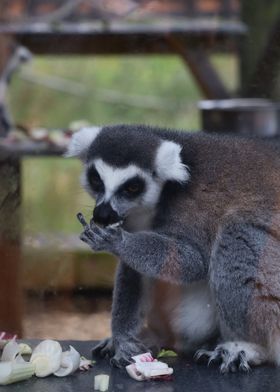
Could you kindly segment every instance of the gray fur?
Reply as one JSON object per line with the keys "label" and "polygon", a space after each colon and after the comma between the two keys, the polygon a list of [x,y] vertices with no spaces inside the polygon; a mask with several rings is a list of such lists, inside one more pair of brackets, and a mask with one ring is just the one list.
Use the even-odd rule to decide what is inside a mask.
{"label": "gray fur", "polygon": [[[191,134],[141,126],[123,126],[104,127],[87,151],[85,170],[92,165],[95,159],[101,159],[112,167],[125,168],[132,164],[141,169],[144,178],[151,178],[160,185],[160,192],[155,194],[154,204],[146,207],[143,194],[131,202],[114,193],[109,201],[124,222],[122,227],[99,227],[93,222],[85,227],[81,237],[94,251],[108,251],[118,256],[120,261],[119,271],[117,275],[113,306],[112,339],[103,343],[102,354],[112,356],[114,365],[122,365],[130,360],[130,356],[145,349],[139,339],[139,334],[145,318],[142,312],[147,312],[142,300],[147,297],[144,280],[148,278],[161,294],[157,300],[154,309],[161,310],[169,294],[178,291],[178,306],[182,300],[179,296],[186,291],[179,289],[201,280],[210,288],[213,313],[208,319],[217,320],[222,341],[243,341],[249,354],[244,358],[242,346],[239,352],[229,350],[236,345],[230,343],[224,356],[223,371],[235,368],[228,361],[239,359],[241,369],[268,360],[280,364],[280,355],[274,347],[279,347],[280,337],[280,248],[280,151],[277,147],[263,141],[219,136],[211,136],[202,133]],[[186,168],[187,174],[183,183],[175,178],[162,179],[157,176],[155,154],[163,140],[174,141],[179,147],[181,164]],[[176,339],[169,320],[161,320],[166,327],[166,335],[170,332],[169,338],[161,339],[161,344],[172,345]],[[130,225],[142,212],[151,217],[133,230]],[[165,308],[158,317],[168,318],[168,312]],[[121,203],[127,206],[125,215],[121,216]],[[263,353],[261,362],[255,358],[259,352]],[[187,352],[188,336],[182,345]],[[260,345],[259,349],[252,348],[250,344]],[[205,338],[210,338],[206,327]],[[211,324],[211,332],[217,330]]]}

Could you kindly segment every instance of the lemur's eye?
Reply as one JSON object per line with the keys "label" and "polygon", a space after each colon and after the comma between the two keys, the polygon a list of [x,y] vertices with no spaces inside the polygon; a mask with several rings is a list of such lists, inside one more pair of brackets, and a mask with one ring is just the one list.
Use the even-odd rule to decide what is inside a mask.
{"label": "lemur's eye", "polygon": [[100,177],[99,174],[95,168],[90,168],[87,174],[89,183],[95,192],[100,192],[104,191],[104,186],[103,182]]}
{"label": "lemur's eye", "polygon": [[144,190],[145,186],[144,180],[141,178],[137,176],[129,180],[124,184],[121,187],[119,191],[120,193],[121,194],[127,197],[131,198],[139,196]]}
{"label": "lemur's eye", "polygon": [[130,184],[132,185],[128,185],[125,189],[127,192],[131,193],[135,193],[139,192],[140,186],[139,188],[139,184]]}

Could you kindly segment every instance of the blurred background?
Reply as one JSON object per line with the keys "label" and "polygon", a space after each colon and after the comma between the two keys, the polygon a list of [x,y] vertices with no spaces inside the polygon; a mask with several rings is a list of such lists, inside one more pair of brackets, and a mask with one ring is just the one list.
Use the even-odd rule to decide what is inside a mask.
{"label": "blurred background", "polygon": [[[95,203],[81,187],[79,180],[82,165],[75,159],[64,159],[60,156],[66,146],[59,138],[57,143],[39,139],[40,133],[72,129],[83,123],[100,125],[118,123],[141,123],[194,131],[203,128],[198,102],[205,98],[213,100],[240,97],[253,97],[278,100],[278,46],[272,45],[280,13],[279,1],[203,0],[124,0],[86,0],[82,1],[60,0],[2,0],[0,7],[0,45],[7,55],[7,62],[2,61],[2,75],[17,44],[29,48],[33,59],[17,69],[12,78],[2,77],[2,103],[8,111],[14,133],[11,137],[6,133],[2,140],[9,138],[2,151],[2,165],[10,159],[3,151],[12,151],[20,164],[20,210],[16,207],[20,223],[18,260],[12,267],[6,262],[7,250],[0,252],[2,268],[7,272],[10,287],[1,289],[2,307],[6,307],[6,313],[0,317],[0,329],[8,329],[29,338],[98,339],[109,336],[111,297],[116,260],[105,254],[94,255],[79,240],[80,226],[75,217],[78,210],[90,217]],[[3,236],[6,215],[0,213]],[[275,57],[274,62],[268,61],[267,51]],[[259,76],[265,64],[266,72]]]}

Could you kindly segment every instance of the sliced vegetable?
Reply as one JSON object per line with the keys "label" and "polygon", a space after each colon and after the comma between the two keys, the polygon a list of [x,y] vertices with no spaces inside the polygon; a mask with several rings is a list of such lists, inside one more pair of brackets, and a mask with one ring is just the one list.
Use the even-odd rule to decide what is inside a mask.
{"label": "sliced vegetable", "polygon": [[0,334],[0,349],[4,349],[3,348],[8,342],[12,340],[16,340],[17,336],[17,335],[10,334],[4,331],[1,331]]}
{"label": "sliced vegetable", "polygon": [[95,362],[96,361],[86,359],[84,356],[81,356],[80,358],[80,362],[79,369],[82,371],[86,371],[90,369],[88,368],[91,368]]}
{"label": "sliced vegetable", "polygon": [[95,376],[94,381],[94,389],[101,392],[105,392],[108,390],[109,386],[109,376],[104,374],[100,374],[100,375]]}
{"label": "sliced vegetable", "polygon": [[175,351],[171,350],[168,350],[162,349],[159,353],[157,357],[157,358],[170,357],[177,357],[178,355]]}
{"label": "sliced vegetable", "polygon": [[5,385],[9,384],[28,379],[34,374],[34,365],[28,362],[25,362],[20,356],[20,358],[13,361],[5,362],[1,362],[0,365],[0,385]]}
{"label": "sliced vegetable", "polygon": [[28,344],[24,343],[19,343],[20,350],[20,354],[23,355],[27,355],[32,354],[32,349]]}
{"label": "sliced vegetable", "polygon": [[62,357],[62,350],[61,346],[58,342],[51,340],[43,340],[33,351],[33,353],[29,361],[34,364],[35,368],[35,375],[38,377],[45,377],[55,372],[60,368]]}
{"label": "sliced vegetable", "polygon": [[69,375],[73,373],[79,368],[80,364],[80,354],[71,346],[70,345],[70,350],[67,351],[62,353],[62,355],[60,367],[54,374],[59,377],[63,377]]}
{"label": "sliced vegetable", "polygon": [[1,360],[1,361],[5,362],[10,361],[16,360],[15,359],[20,352],[20,347],[18,343],[14,340],[12,340],[8,342],[3,349]]}
{"label": "sliced vegetable", "polygon": [[109,386],[109,376],[107,375],[102,375],[101,379],[100,380],[99,387],[99,391],[102,392],[106,392],[108,390]]}
{"label": "sliced vegetable", "polygon": [[138,381],[141,381],[149,379],[154,379],[160,376],[168,376],[173,374],[173,369],[168,366],[167,364],[157,360],[158,359],[154,359],[150,353],[144,353],[131,358],[136,362],[125,367],[129,375],[134,379]]}

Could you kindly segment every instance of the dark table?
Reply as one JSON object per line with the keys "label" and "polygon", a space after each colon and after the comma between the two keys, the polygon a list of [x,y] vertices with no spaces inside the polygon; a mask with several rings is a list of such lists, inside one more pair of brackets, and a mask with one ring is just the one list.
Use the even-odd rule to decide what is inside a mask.
{"label": "dark table", "polygon": [[[0,387],[0,391],[11,392],[17,391],[24,392],[89,392],[94,392],[94,376],[101,373],[110,375],[110,384],[109,391],[136,392],[176,392],[188,391],[193,392],[216,392],[220,391],[225,392],[279,392],[280,388],[280,369],[267,366],[256,368],[247,374],[241,373],[222,375],[219,372],[218,367],[214,365],[210,367],[200,364],[194,363],[192,359],[176,358],[165,359],[163,360],[169,363],[174,369],[174,374],[173,381],[152,381],[139,382],[132,379],[127,375],[126,371],[110,367],[107,360],[97,360],[95,365],[87,372],[76,372],[74,375],[63,378],[52,376],[42,379],[36,378],[35,376],[28,380],[16,384]],[[61,343],[64,350],[68,348],[69,344],[76,348],[80,353],[90,359],[90,350],[94,343],[91,341],[65,341]],[[30,345],[34,346],[38,343],[33,341]]]}

